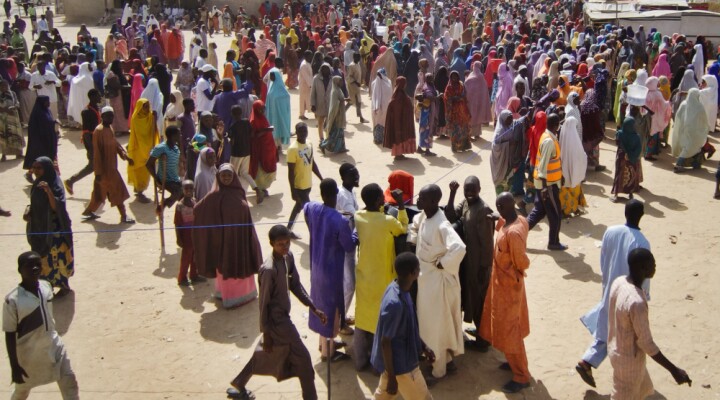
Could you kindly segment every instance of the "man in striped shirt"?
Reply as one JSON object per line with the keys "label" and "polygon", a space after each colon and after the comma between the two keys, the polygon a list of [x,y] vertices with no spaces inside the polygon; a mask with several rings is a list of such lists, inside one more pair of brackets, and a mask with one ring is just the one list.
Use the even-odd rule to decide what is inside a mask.
{"label": "man in striped shirt", "polygon": [[[180,129],[175,126],[168,126],[165,131],[166,140],[153,148],[150,153],[150,157],[145,165],[158,186],[164,181],[164,187],[171,195],[164,199],[162,204],[166,208],[170,208],[182,195],[182,187],[180,178],[178,174],[178,168],[180,156],[180,150],[178,145],[180,138]],[[158,214],[162,211],[158,205]],[[156,170],[156,162],[160,160],[158,164]]]}

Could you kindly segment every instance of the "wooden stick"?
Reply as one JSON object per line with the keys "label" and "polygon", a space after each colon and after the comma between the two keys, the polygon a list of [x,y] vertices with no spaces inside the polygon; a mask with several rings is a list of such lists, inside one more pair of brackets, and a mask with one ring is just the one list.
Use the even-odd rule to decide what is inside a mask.
{"label": "wooden stick", "polygon": [[159,223],[160,229],[161,247],[164,252],[165,247],[164,228],[164,209],[165,205],[164,194],[166,183],[166,176],[167,158],[166,154],[161,156],[162,169],[163,175],[162,173],[160,196],[160,206]]}
{"label": "wooden stick", "polygon": [[331,364],[332,354],[330,354],[330,352],[332,348],[331,346],[333,338],[326,338],[327,364],[327,396],[328,400],[332,399],[331,398]]}

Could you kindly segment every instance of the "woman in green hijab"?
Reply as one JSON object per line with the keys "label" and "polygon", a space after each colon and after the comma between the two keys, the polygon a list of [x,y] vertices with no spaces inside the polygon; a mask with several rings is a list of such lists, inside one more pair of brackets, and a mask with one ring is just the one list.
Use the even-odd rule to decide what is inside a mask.
{"label": "woman in green hijab", "polygon": [[13,30],[13,34],[10,40],[10,45],[17,51],[22,51],[23,53],[24,60],[26,63],[29,61],[28,54],[29,56],[27,44],[23,36],[17,28]]}

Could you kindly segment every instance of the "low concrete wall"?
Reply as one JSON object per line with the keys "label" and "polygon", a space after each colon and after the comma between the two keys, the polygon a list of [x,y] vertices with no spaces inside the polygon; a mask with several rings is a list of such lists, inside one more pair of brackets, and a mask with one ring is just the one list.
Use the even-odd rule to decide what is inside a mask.
{"label": "low concrete wall", "polygon": [[[93,27],[103,15],[105,8],[105,0],[63,0],[63,2],[65,13],[65,21],[69,23],[75,23],[79,24],[83,23]],[[112,7],[112,1],[108,0],[109,7]]]}
{"label": "low concrete wall", "polygon": [[[105,4],[105,0],[64,0],[66,21],[70,23],[85,23],[89,26],[94,24],[104,15]],[[258,11],[264,0],[208,0],[206,3],[210,9],[213,5],[219,8],[228,5],[234,10],[241,6],[249,13],[254,15],[258,15]],[[281,0],[272,0],[270,1],[276,3],[280,9],[285,2]],[[108,6],[112,7],[114,2],[113,0],[108,0]],[[193,3],[193,0],[182,0],[182,2]]]}

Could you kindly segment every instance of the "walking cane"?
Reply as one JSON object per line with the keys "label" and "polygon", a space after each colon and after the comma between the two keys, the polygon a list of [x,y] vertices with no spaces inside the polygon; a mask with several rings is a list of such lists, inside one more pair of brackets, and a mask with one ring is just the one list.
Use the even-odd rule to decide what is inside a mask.
{"label": "walking cane", "polygon": [[331,398],[331,358],[332,358],[330,354],[331,344],[332,338],[326,338],[326,347],[328,355],[326,359],[327,363],[327,399],[330,400]]}
{"label": "walking cane", "polygon": [[[164,227],[164,194],[166,182],[166,172],[167,156],[163,154],[160,158],[162,169],[161,168],[162,173],[160,193],[159,202],[159,207],[160,207],[158,215],[160,231],[161,248],[163,252],[165,250]],[[157,195],[157,184],[156,187],[156,202],[158,202]]]}

